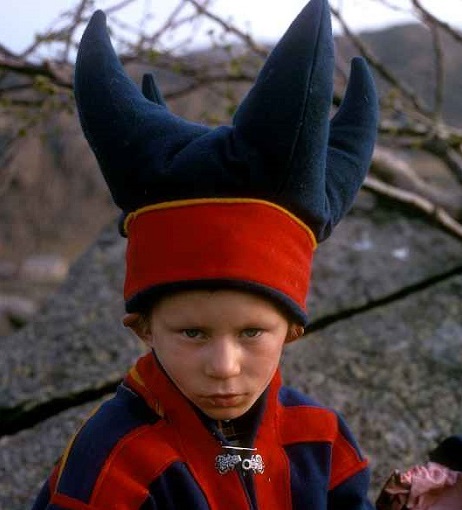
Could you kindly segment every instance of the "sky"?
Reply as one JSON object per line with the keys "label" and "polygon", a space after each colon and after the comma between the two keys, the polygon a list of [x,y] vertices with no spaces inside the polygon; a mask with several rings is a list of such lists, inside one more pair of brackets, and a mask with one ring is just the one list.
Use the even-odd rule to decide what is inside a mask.
{"label": "sky", "polygon": [[[250,31],[258,41],[271,43],[276,41],[283,33],[292,20],[305,4],[305,0],[214,0],[213,11],[222,16],[232,19],[241,28]],[[1,0],[0,33],[0,43],[16,52],[23,50],[33,41],[34,34],[45,30],[50,27],[52,21],[56,20],[60,13],[74,5],[78,0],[41,0],[37,2],[30,0]],[[332,4],[342,8],[347,21],[355,30],[373,30],[385,26],[412,21],[412,17],[404,11],[409,11],[410,0],[383,0],[401,7],[399,11],[385,8],[380,4],[380,0],[332,0]],[[124,20],[135,23],[149,10],[154,13],[158,22],[177,4],[179,0],[136,0],[135,5],[124,10]],[[423,5],[440,18],[451,23],[453,26],[462,28],[462,0],[422,0]],[[95,8],[104,8],[116,1],[106,0],[94,0]],[[205,44],[205,39],[195,37],[200,46]]]}

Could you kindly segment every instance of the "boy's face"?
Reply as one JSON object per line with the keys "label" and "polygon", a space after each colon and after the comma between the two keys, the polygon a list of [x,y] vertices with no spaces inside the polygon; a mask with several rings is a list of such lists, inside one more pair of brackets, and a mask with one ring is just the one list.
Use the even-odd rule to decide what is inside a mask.
{"label": "boy's face", "polygon": [[257,400],[269,384],[278,366],[283,346],[289,333],[289,324],[286,318],[270,301],[249,293],[233,290],[220,290],[214,291],[198,290],[181,292],[164,298],[153,308],[148,326],[133,328],[147,345],[153,348],[163,368],[182,393],[208,416],[214,419],[232,419],[243,415]]}

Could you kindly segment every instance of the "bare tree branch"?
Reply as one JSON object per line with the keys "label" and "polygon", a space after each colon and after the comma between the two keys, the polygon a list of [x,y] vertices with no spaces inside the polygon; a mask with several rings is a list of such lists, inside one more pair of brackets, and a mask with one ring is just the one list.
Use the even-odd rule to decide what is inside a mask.
{"label": "bare tree branch", "polygon": [[11,58],[15,58],[17,56],[13,53],[12,53],[10,49],[1,44],[0,45],[0,55]]}
{"label": "bare tree branch", "polygon": [[60,64],[50,61],[45,61],[39,64],[35,64],[27,61],[22,61],[18,59],[4,56],[5,57],[0,56],[0,70],[12,71],[22,75],[33,77],[40,76],[47,78],[53,83],[61,87],[71,89],[72,87],[72,83],[70,69]]}
{"label": "bare tree branch", "polygon": [[377,58],[359,37],[352,32],[339,10],[331,7],[331,11],[334,17],[337,19],[346,35],[355,46],[364,58],[366,58],[370,65],[391,85],[400,91],[411,103],[417,111],[427,116],[432,114],[432,112],[415,93],[410,86],[404,83],[387,67]]}
{"label": "bare tree branch", "polygon": [[363,185],[364,189],[368,190],[376,194],[413,207],[427,216],[432,221],[434,221],[445,230],[462,241],[462,224],[453,219],[445,210],[437,206],[428,200],[415,193],[408,191],[399,188],[385,183],[371,176],[367,176]]}
{"label": "bare tree branch", "polygon": [[90,0],[80,0],[80,1],[76,8],[69,28],[66,32],[64,41],[65,45],[62,58],[63,61],[67,62],[69,58],[70,51],[72,44],[72,39],[76,30],[82,19],[83,14]]}
{"label": "bare tree branch", "polygon": [[462,156],[460,142],[457,148],[451,147],[447,141],[437,136],[426,138],[422,143],[422,148],[428,152],[438,157],[446,164],[448,168],[459,182],[462,184]]}
{"label": "bare tree branch", "polygon": [[411,0],[412,3],[416,10],[424,21],[427,21],[436,26],[440,28],[452,36],[457,42],[462,43],[462,34],[457,30],[447,23],[442,21],[432,14],[422,5],[420,0]]}
{"label": "bare tree branch", "polygon": [[165,99],[178,99],[200,89],[214,84],[225,83],[252,83],[254,79],[254,75],[249,75],[243,74],[232,76],[226,74],[221,76],[205,76],[197,77],[194,82],[180,89],[165,94]]}
{"label": "bare tree branch", "polygon": [[399,6],[388,0],[373,0],[378,4],[386,6],[389,10],[391,10],[399,12],[404,12],[408,14],[409,10],[401,6]]}
{"label": "bare tree branch", "polygon": [[261,57],[265,59],[269,51],[256,43],[250,34],[246,33],[222,19],[222,18],[212,13],[197,0],[185,0],[195,6],[199,14],[200,13],[213,21],[223,28],[228,33],[230,33],[238,37],[245,45],[249,49]]}
{"label": "bare tree branch", "polygon": [[453,218],[462,219],[462,188],[448,189],[443,189],[429,183],[422,178],[417,170],[396,151],[392,151],[381,144],[377,144],[373,155],[373,159],[371,167],[371,173],[375,177],[386,183],[408,191],[414,192],[438,206],[446,210]]}
{"label": "bare tree branch", "polygon": [[442,112],[444,100],[444,88],[445,66],[445,62],[440,32],[438,27],[431,23],[430,28],[432,35],[433,44],[435,55],[435,72],[434,103],[433,119],[434,119],[436,123],[440,124],[442,120]]}

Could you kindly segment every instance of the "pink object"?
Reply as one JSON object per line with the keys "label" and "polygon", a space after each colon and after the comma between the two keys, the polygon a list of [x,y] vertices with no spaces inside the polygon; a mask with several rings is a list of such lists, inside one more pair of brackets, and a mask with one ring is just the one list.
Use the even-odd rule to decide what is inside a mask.
{"label": "pink object", "polygon": [[453,471],[439,464],[430,462],[423,466],[415,466],[403,475],[404,480],[411,483],[409,498],[407,502],[407,508],[414,510],[462,510],[462,473]]}
{"label": "pink object", "polygon": [[453,471],[437,463],[430,462],[422,466],[416,466],[403,473],[395,472],[384,487],[377,503],[377,510],[462,510],[462,472]]}

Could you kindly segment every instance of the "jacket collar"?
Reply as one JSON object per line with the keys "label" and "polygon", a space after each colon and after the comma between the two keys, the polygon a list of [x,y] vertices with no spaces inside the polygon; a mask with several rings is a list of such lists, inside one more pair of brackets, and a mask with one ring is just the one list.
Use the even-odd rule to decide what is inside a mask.
{"label": "jacket collar", "polygon": [[[186,437],[202,437],[205,430],[221,445],[226,445],[228,442],[219,429],[215,420],[208,418],[183,395],[165,372],[153,352],[151,352],[140,358],[129,372],[124,381],[127,386],[143,397],[149,407],[158,415],[176,428]],[[267,389],[249,412],[248,421],[249,430],[248,435],[252,444],[255,440],[260,423],[269,426],[271,432],[276,433],[276,418],[278,407],[278,395],[281,384],[281,378],[279,368]],[[237,420],[245,420],[248,416],[244,416]]]}

